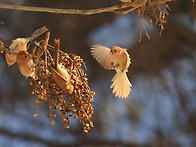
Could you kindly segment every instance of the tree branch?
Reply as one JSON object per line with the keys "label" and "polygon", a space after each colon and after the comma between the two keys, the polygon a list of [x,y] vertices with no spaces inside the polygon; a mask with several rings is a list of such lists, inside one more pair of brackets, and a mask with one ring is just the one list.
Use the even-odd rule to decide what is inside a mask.
{"label": "tree branch", "polygon": [[[38,7],[24,6],[14,5],[4,4],[0,3],[0,8],[4,9],[19,10],[25,11],[40,12],[54,13],[65,14],[72,14],[85,15],[89,15],[103,13],[107,12],[114,13],[114,11],[125,9],[130,9],[130,12],[136,9],[131,9],[132,8],[136,8],[140,7],[144,5],[143,3],[136,4],[133,2],[129,2],[131,3],[126,3],[121,5],[117,5],[109,7],[104,8],[92,9],[87,10],[69,9],[60,9],[52,8]],[[159,0],[157,1],[151,2],[151,5],[155,5],[172,1],[174,0]]]}
{"label": "tree branch", "polygon": [[2,51],[6,51],[4,52],[16,55],[17,53],[13,51],[8,48],[4,47],[5,46],[0,45],[0,50]]}

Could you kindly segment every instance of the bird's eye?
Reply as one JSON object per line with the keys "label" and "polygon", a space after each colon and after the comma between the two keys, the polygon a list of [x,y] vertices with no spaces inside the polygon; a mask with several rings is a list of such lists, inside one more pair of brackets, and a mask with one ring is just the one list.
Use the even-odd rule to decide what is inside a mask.
{"label": "bird's eye", "polygon": [[112,49],[111,52],[112,53],[116,53],[118,51],[116,49]]}
{"label": "bird's eye", "polygon": [[25,55],[25,58],[27,58],[27,55]]}

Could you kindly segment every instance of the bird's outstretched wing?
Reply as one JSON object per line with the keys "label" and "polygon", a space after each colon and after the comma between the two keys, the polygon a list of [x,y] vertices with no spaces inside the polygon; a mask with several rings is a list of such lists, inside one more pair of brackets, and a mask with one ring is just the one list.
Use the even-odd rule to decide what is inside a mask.
{"label": "bird's outstretched wing", "polygon": [[111,51],[111,49],[103,46],[101,45],[92,45],[91,52],[93,56],[98,62],[99,63],[106,69],[110,70],[114,69],[113,61],[113,57]]}
{"label": "bird's outstretched wing", "polygon": [[127,71],[127,70],[129,67],[131,63],[131,59],[128,53],[127,52],[125,48],[124,51],[124,52],[126,56],[126,62],[125,66],[123,70],[126,71]]}

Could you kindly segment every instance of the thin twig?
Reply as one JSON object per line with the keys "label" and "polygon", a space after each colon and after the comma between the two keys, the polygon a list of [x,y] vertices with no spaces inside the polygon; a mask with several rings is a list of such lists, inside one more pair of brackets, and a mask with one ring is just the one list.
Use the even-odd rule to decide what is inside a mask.
{"label": "thin twig", "polygon": [[48,43],[50,37],[50,33],[48,32],[47,32],[45,40],[43,47],[43,49],[45,54],[45,58],[46,68],[47,66],[47,51],[46,53],[47,49]]}
{"label": "thin twig", "polygon": [[0,34],[0,37],[5,40],[7,40],[7,38],[6,38]]}
{"label": "thin twig", "polygon": [[54,60],[51,55],[48,49],[46,50],[49,57],[47,58],[51,61],[55,61]]}
{"label": "thin twig", "polygon": [[47,50],[48,43],[50,36],[50,32],[47,32],[46,35],[46,37],[43,43],[42,47],[42,51],[39,55],[40,58],[43,54],[44,52],[45,51]]}
{"label": "thin twig", "polygon": [[[134,3],[130,2],[131,3],[127,3],[120,5],[122,6],[117,5],[109,7],[104,8],[92,9],[87,10],[69,9],[60,9],[52,8],[38,7],[24,6],[14,5],[4,4],[0,3],[0,8],[4,9],[19,10],[25,11],[38,12],[56,13],[63,14],[74,14],[85,15],[89,15],[103,13],[107,12],[114,13],[115,10],[121,10],[126,8],[130,8],[130,11],[129,12],[133,11],[135,9],[131,9],[137,7],[137,8],[142,6],[144,4],[139,4],[135,5]],[[164,3],[169,2],[174,0],[159,0],[151,3],[152,6],[155,5],[162,3]]]}
{"label": "thin twig", "polygon": [[57,66],[59,62],[59,52],[60,44],[60,40],[59,39],[55,39],[54,42],[54,52],[56,53],[54,53],[55,67],[57,70]]}
{"label": "thin twig", "polygon": [[43,50],[47,50],[48,43],[50,36],[50,32],[48,32],[47,31],[46,36],[43,46]]}
{"label": "thin twig", "polygon": [[5,51],[7,53],[17,55],[17,53],[13,51],[8,48],[4,47],[5,46],[0,45],[0,49],[1,51]]}

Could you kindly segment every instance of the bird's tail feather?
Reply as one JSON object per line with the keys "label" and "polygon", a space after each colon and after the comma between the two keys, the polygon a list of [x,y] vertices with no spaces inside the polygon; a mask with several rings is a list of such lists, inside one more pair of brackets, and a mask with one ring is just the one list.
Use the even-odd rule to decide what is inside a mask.
{"label": "bird's tail feather", "polygon": [[28,39],[28,41],[32,41],[33,40],[48,30],[45,26],[41,28],[36,30]]}
{"label": "bird's tail feather", "polygon": [[117,72],[115,76],[113,77],[112,82],[113,82],[111,86],[109,87],[112,88],[113,88],[113,94],[114,92],[116,97],[117,96],[123,98],[127,98],[129,93],[131,90],[132,85],[129,80],[126,74],[126,72]]}

